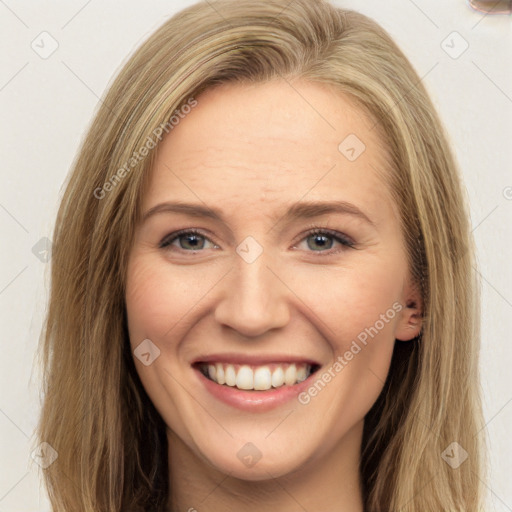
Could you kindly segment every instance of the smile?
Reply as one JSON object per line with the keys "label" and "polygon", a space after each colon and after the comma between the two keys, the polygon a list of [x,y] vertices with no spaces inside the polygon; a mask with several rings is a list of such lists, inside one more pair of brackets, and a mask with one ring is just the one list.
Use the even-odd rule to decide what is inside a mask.
{"label": "smile", "polygon": [[235,353],[201,355],[192,361],[192,367],[202,389],[206,392],[208,396],[229,406],[242,410],[254,413],[262,413],[291,402],[305,389],[311,384],[312,375],[318,371],[323,366],[317,361],[307,357],[295,357],[284,354],[266,354],[254,355]]}
{"label": "smile", "polygon": [[242,390],[264,391],[283,386],[292,386],[304,381],[318,368],[318,365],[306,363],[275,363],[260,365],[240,364],[236,364],[217,362],[212,362],[206,363],[198,363],[198,368],[205,377],[217,384],[236,388]]}

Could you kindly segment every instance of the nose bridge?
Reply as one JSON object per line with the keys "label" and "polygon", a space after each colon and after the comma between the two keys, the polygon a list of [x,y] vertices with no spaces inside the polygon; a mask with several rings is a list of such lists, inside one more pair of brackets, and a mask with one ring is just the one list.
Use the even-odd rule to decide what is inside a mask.
{"label": "nose bridge", "polygon": [[234,268],[228,281],[226,294],[216,308],[216,318],[218,322],[229,326],[246,336],[259,336],[268,330],[285,326],[289,319],[289,314],[286,296],[286,287],[276,276],[271,251],[265,249],[250,236],[237,246],[235,257],[233,261]]}

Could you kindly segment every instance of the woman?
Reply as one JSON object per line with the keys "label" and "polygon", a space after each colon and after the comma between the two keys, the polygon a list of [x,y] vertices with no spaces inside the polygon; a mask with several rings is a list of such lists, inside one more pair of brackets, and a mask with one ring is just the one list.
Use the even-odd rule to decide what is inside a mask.
{"label": "woman", "polygon": [[38,436],[54,448],[59,456],[44,472],[54,510],[280,510],[404,511],[480,510],[481,454],[479,432],[482,423],[478,383],[479,314],[469,222],[456,165],[434,107],[411,65],[385,32],[364,15],[309,0],[259,2],[223,0],[191,6],[170,19],[146,41],[124,67],[104,99],[78,156],[61,204],[54,235],[51,296],[44,340],[45,395]]}

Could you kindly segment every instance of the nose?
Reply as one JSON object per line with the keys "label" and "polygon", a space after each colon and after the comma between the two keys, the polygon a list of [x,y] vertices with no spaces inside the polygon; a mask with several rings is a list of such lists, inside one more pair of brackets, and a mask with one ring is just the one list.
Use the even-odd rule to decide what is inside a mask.
{"label": "nose", "polygon": [[289,302],[288,298],[291,292],[275,267],[267,256],[265,251],[254,261],[248,262],[241,257],[236,256],[233,270],[225,277],[222,292],[222,299],[218,302],[215,312],[215,319],[219,324],[230,327],[246,337],[257,337],[272,329],[283,328],[290,320]]}

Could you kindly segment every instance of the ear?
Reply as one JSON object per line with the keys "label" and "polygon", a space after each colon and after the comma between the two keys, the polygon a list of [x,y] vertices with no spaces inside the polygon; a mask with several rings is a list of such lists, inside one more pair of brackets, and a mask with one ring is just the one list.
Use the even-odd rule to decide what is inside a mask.
{"label": "ear", "polygon": [[410,341],[419,335],[421,330],[423,317],[423,303],[420,291],[418,286],[409,281],[404,288],[402,300],[402,305],[405,305],[402,310],[396,327],[395,338],[401,341]]}

